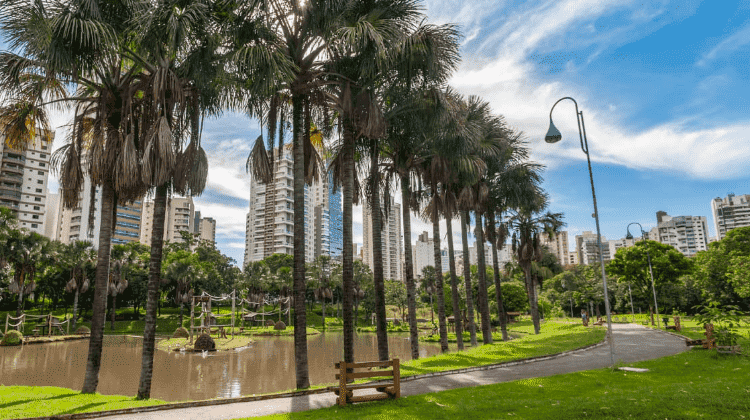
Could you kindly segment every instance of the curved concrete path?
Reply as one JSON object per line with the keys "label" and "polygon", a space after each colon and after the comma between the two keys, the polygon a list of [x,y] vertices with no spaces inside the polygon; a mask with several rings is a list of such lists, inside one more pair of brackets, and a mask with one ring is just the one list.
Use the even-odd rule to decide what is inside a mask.
{"label": "curved concrete path", "polygon": [[[486,370],[436,376],[402,382],[402,396],[416,395],[453,389],[505,382],[528,378],[539,377],[610,367],[609,345],[600,345],[589,349],[545,360],[535,361],[514,366],[493,368]],[[184,420],[193,419],[197,420],[230,419],[303,411],[333,406],[337,397],[331,392],[326,393],[239,403],[190,408],[165,410],[107,417],[112,420]],[[613,324],[613,329],[615,344],[615,361],[629,363],[657,358],[679,353],[687,349],[684,339],[659,331],[634,324]]]}

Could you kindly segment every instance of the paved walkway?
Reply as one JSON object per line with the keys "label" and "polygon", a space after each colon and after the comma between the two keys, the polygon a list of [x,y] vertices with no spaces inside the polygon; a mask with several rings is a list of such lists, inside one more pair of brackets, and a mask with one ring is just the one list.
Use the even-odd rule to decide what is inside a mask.
{"label": "paved walkway", "polygon": [[[602,345],[590,349],[546,360],[542,360],[508,367],[502,367],[479,371],[452,374],[402,382],[402,396],[416,395],[460,388],[491,384],[535,377],[540,377],[608,367],[610,363],[609,345]],[[312,395],[273,399],[269,400],[202,407],[167,410],[109,417],[105,419],[118,420],[181,420],[193,419],[197,420],[230,419],[301,411],[334,406],[336,397],[332,392]],[[612,324],[615,342],[615,361],[629,363],[657,358],[679,353],[687,349],[683,339],[658,331],[635,324]]]}

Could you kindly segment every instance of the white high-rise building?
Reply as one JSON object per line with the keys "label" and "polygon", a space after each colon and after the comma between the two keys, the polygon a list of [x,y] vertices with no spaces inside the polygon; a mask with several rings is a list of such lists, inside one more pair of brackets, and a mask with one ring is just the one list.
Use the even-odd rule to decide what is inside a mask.
{"label": "white high-rise building", "polygon": [[[415,277],[422,277],[422,274],[424,267],[429,266],[435,267],[434,246],[434,240],[430,237],[426,231],[419,235],[417,240],[412,249],[414,272]],[[449,272],[449,261],[447,248],[443,248],[441,251],[441,269],[443,273]]]}
{"label": "white high-rise building", "polygon": [[540,238],[543,245],[546,245],[552,254],[556,256],[560,264],[564,265],[568,263],[569,259],[568,231],[557,232],[551,239],[548,234],[542,234]]}
{"label": "white high-rise building", "polygon": [[[195,213],[195,206],[191,197],[169,197],[167,203],[167,207],[165,217],[164,240],[176,243],[184,242],[181,232],[194,233]],[[154,207],[154,201],[148,201],[143,204],[141,217],[142,225],[140,232],[140,242],[147,245],[151,245],[153,227]]]}
{"label": "white high-rise building", "polygon": [[[275,169],[273,182],[267,186],[255,179],[251,179],[249,212],[246,217],[246,237],[244,261],[243,266],[251,262],[259,261],[275,253],[293,254],[294,215],[293,176],[293,159],[289,150],[285,150],[281,159],[275,162]],[[313,195],[309,188],[305,186],[305,261],[310,262],[314,260],[314,245],[315,241]]]}
{"label": "white high-rise building", "polygon": [[707,225],[707,220],[705,216],[670,216],[663,212],[657,212],[659,242],[672,246],[686,256],[690,257],[694,256],[697,252],[706,250],[708,247],[709,239]]}
{"label": "white high-rise building", "polygon": [[[381,236],[383,259],[383,266],[384,278],[386,279],[403,281],[404,277],[403,273],[402,258],[403,250],[401,230],[401,204],[396,203],[391,197],[389,212],[383,219],[383,228]],[[373,269],[372,219],[370,207],[366,204],[363,207],[363,262]]]}
{"label": "white high-rise building", "polygon": [[[511,261],[511,250],[509,249],[509,245],[506,244],[503,248],[497,251],[498,255],[498,262],[501,268],[508,262]],[[487,267],[491,267],[493,265],[492,254],[492,247],[490,243],[485,243],[484,248],[485,259],[485,263]],[[473,246],[469,248],[469,261],[471,265],[477,265],[478,263],[477,242],[475,241]]]}
{"label": "white high-rise building", "polygon": [[14,150],[5,145],[5,138],[0,138],[1,163],[0,168],[0,206],[9,208],[16,214],[18,221],[18,227],[44,235],[46,230],[47,194],[50,160],[51,146],[38,135],[25,151]]}
{"label": "white high-rise building", "polygon": [[730,193],[724,198],[717,197],[711,201],[711,205],[714,225],[718,240],[722,239],[726,236],[727,232],[735,228],[750,226],[750,195],[735,195]]}
{"label": "white high-rise building", "polygon": [[[582,235],[576,235],[576,251],[578,255],[579,264],[588,265],[599,264],[599,249],[596,234],[586,230]],[[612,256],[611,250],[606,237],[601,236],[603,255],[603,260],[605,263],[611,260]]]}
{"label": "white high-rise building", "polygon": [[60,200],[61,198],[59,194],[50,194],[47,195],[47,199],[45,211],[45,231],[44,235],[51,240],[59,240],[58,235],[62,215],[61,212]]}

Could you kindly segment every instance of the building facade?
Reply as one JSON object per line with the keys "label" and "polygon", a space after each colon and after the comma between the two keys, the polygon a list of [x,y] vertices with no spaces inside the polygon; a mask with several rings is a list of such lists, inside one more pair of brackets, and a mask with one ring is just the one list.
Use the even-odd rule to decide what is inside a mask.
{"label": "building facade", "polygon": [[541,240],[542,244],[547,246],[551,253],[556,256],[561,265],[569,264],[569,255],[568,232],[566,231],[557,232],[551,239],[547,234],[541,234]]}
{"label": "building facade", "polygon": [[672,217],[663,212],[657,213],[659,242],[672,246],[686,256],[690,257],[694,256],[697,252],[707,250],[709,241],[707,224],[707,220],[705,216],[680,216]]}
{"label": "building facade", "polygon": [[[428,232],[425,231],[419,235],[417,240],[412,248],[412,259],[414,266],[414,276],[421,278],[424,267],[429,266],[435,267],[434,241],[429,237]],[[441,250],[441,270],[444,273],[449,271],[449,266],[448,251],[446,247]]]}
{"label": "building facade", "polygon": [[[381,236],[381,241],[383,257],[383,262],[384,278],[386,279],[403,281],[404,277],[403,273],[402,258],[403,251],[401,229],[401,205],[397,203],[391,197],[388,214],[383,219],[383,228]],[[372,215],[369,207],[366,203],[363,207],[363,262],[373,269],[373,260]]]}
{"label": "building facade", "polygon": [[51,146],[38,135],[25,151],[14,150],[5,145],[5,138],[0,138],[0,206],[7,207],[17,215],[18,227],[44,235],[46,230],[47,194],[51,150]]}
{"label": "building facade", "polygon": [[[254,178],[251,179],[249,212],[246,217],[246,237],[244,261],[243,266],[251,262],[259,261],[275,253],[293,254],[294,212],[293,181],[293,159],[289,150],[285,150],[281,159],[276,161],[273,181],[267,185]],[[305,219],[304,225],[305,233],[305,261],[311,263],[314,259],[314,243],[315,239],[314,220],[313,193],[306,185],[304,197]]]}
{"label": "building facade", "polygon": [[[600,258],[599,248],[596,234],[589,231],[585,231],[580,235],[576,235],[576,252],[578,256],[579,264],[586,265],[599,264]],[[612,259],[611,249],[605,236],[601,236],[603,255],[603,261],[606,263]]]}
{"label": "building facade", "polygon": [[718,197],[711,200],[711,205],[714,227],[719,241],[726,236],[727,232],[735,228],[750,226],[750,195],[740,195],[729,194],[723,198]]}

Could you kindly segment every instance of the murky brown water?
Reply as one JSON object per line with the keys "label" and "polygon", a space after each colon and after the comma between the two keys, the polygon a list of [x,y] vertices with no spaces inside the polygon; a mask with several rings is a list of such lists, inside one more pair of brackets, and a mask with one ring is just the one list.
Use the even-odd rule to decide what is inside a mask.
{"label": "murky brown water", "polygon": [[[151,397],[169,401],[206,399],[220,397],[234,397],[287,390],[295,387],[293,337],[257,337],[250,347],[235,351],[200,354],[156,351]],[[0,385],[12,385],[54,386],[80,389],[83,383],[88,349],[88,340],[30,345],[20,347],[0,347]],[[140,376],[141,352],[141,338],[125,336],[105,336],[98,393],[112,395],[136,395]],[[343,358],[343,336],[339,332],[308,336],[309,373],[312,384],[335,383],[333,364]],[[360,334],[355,336],[355,361],[377,360],[377,344],[375,334]],[[410,360],[409,342],[405,334],[389,336],[389,349],[392,356]],[[439,353],[439,344],[420,342],[420,356],[425,357]]]}

